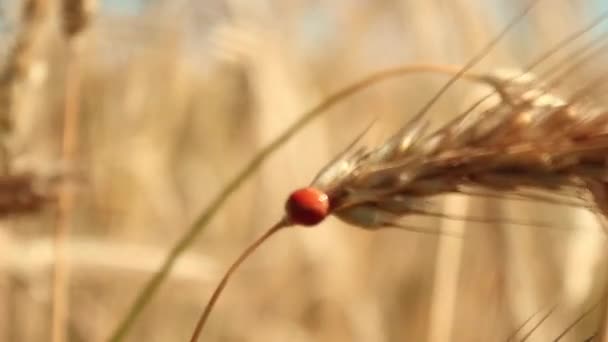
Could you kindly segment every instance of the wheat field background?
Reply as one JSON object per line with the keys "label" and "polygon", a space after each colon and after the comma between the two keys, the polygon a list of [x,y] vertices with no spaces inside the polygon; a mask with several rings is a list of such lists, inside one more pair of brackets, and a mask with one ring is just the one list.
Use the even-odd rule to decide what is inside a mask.
{"label": "wheat field background", "polygon": [[[0,2],[0,50],[3,72],[1,120],[10,122],[0,135],[7,175],[30,174],[49,186],[51,195],[67,184],[75,201],[63,209],[55,200],[32,212],[7,215],[0,223],[0,341],[105,341],[113,334],[147,281],[158,269],[170,249],[221,190],[255,154],[322,98],[374,71],[408,63],[464,64],[491,39],[525,6],[525,1],[443,0],[328,1],[214,0],[104,0],[88,8],[92,1],[6,0]],[[247,261],[228,286],[204,332],[202,341],[244,342],[248,341],[283,342],[504,341],[527,319],[540,310],[514,340],[553,341],[589,308],[596,308],[569,331],[562,341],[585,341],[603,323],[606,258],[606,239],[593,212],[556,205],[453,195],[436,204],[445,212],[548,222],[551,228],[422,219],[415,223],[463,233],[462,239],[392,230],[368,232],[331,219],[312,229],[297,228],[277,235]],[[283,214],[284,200],[291,190],[303,185],[370,122],[376,120],[369,144],[389,135],[424,104],[447,79],[427,74],[404,77],[377,85],[343,101],[295,135],[229,198],[178,262],[126,334],[125,341],[186,341],[220,276],[242,249]],[[603,0],[542,0],[474,70],[484,72],[503,67],[522,67],[563,38],[588,24],[608,7]],[[439,125],[466,108],[480,90],[459,81],[431,111]],[[61,8],[71,2],[84,13],[77,33],[65,32]],[[578,86],[590,74],[607,69],[602,54],[563,86]],[[74,153],[65,150],[65,124],[69,107],[76,110]],[[608,31],[607,22],[557,54],[554,61]],[[57,291],[56,260],[62,263],[64,286]],[[16,63],[14,50],[27,43],[28,55]],[[22,19],[23,8],[41,9],[30,21]],[[56,301],[65,304],[66,321],[57,318]],[[549,312],[548,318],[528,338],[524,335]]]}

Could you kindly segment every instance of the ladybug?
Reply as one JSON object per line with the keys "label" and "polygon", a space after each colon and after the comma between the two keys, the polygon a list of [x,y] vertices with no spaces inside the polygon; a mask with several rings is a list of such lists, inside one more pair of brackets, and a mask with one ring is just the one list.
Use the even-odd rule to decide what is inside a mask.
{"label": "ladybug", "polygon": [[323,221],[330,211],[330,203],[329,196],[324,192],[318,189],[311,187],[306,187],[294,191],[288,198],[285,205],[288,219],[293,223],[305,226],[313,226]]}

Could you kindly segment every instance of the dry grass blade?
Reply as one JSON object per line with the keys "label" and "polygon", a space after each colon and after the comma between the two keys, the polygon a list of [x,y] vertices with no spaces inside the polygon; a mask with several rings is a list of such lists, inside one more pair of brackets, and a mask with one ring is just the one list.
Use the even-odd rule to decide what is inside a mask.
{"label": "dry grass blade", "polygon": [[232,265],[228,269],[213,293],[200,318],[197,323],[191,338],[191,342],[195,342],[197,341],[214,306],[230,278],[241,264],[259,247],[272,236],[280,230],[289,226],[291,224],[284,219],[282,219],[248,247],[247,247]]}
{"label": "dry grass blade", "polygon": [[583,320],[596,310],[600,305],[603,301],[598,301],[598,302],[585,311],[579,316],[571,324],[566,327],[567,328],[552,341],[557,342],[558,342],[562,340],[567,334]]}
{"label": "dry grass blade", "polygon": [[519,334],[537,315],[541,313],[545,309],[539,309],[522,322],[507,338],[507,339],[504,341],[509,342],[515,339]]}
{"label": "dry grass blade", "polygon": [[529,332],[524,335],[520,341],[524,342],[530,338],[534,333],[551,315],[556,309],[558,305],[555,305],[535,324]]}

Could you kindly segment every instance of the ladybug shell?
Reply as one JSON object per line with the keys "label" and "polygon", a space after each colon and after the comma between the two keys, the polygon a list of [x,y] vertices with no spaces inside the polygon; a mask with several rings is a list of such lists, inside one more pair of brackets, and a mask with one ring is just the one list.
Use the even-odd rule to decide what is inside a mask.
{"label": "ladybug shell", "polygon": [[327,194],[317,189],[310,187],[306,187],[295,191],[290,195],[286,203],[286,211],[290,220],[294,223],[306,226],[313,226],[321,222],[329,214],[330,202]]}

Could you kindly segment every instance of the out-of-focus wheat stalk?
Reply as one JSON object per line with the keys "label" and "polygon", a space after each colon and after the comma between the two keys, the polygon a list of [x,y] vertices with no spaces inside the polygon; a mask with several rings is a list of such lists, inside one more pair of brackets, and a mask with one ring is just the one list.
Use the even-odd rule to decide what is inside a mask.
{"label": "out-of-focus wheat stalk", "polygon": [[[155,272],[157,264],[161,261],[165,252],[159,247],[140,245],[110,241],[102,242],[96,239],[85,239],[73,238],[65,248],[65,254],[69,256],[67,261],[71,268],[77,269],[79,273],[88,274],[103,272],[109,275],[116,273],[124,273],[134,277],[143,277]],[[55,241],[50,238],[40,238],[29,240],[7,235],[3,237],[3,254],[0,263],[0,270],[7,270],[12,273],[34,277],[39,274],[51,271],[55,264],[54,247]],[[187,253],[175,267],[174,280],[198,283],[202,283],[214,280],[220,275],[219,268],[210,257],[196,253]]]}
{"label": "out-of-focus wheat stalk", "polygon": [[[456,304],[458,297],[458,281],[461,268],[462,250],[463,241],[460,239],[454,239],[451,235],[439,236],[437,258],[435,269],[434,283],[431,307],[429,334],[429,341],[434,342],[449,341],[451,337]],[[468,208],[467,199],[455,197],[445,200],[444,207],[446,212],[455,212],[468,213]],[[463,235],[466,230],[466,222],[456,222],[452,220],[442,219],[439,223],[440,230],[445,230],[456,234]]]}
{"label": "out-of-focus wheat stalk", "polygon": [[22,6],[20,28],[13,47],[8,56],[5,67],[0,76],[0,136],[1,140],[0,145],[1,152],[0,161],[4,173],[8,172],[9,166],[10,153],[7,149],[7,139],[13,123],[14,118],[28,89],[28,84],[36,75],[36,70],[42,70],[46,67],[38,54],[40,45],[40,41],[49,11],[50,5],[50,0],[25,0]]}
{"label": "out-of-focus wheat stalk", "polygon": [[[34,98],[38,86],[43,83],[46,69],[46,61],[43,53],[44,39],[46,32],[51,4],[51,0],[25,0],[19,2],[19,12],[18,29],[12,45],[6,56],[0,76],[0,181],[0,212],[0,216],[4,219],[15,213],[38,211],[43,201],[35,189],[35,183],[36,175],[31,173],[15,174],[12,165],[14,154],[12,147],[15,137],[15,121],[24,114],[24,109],[29,101]],[[3,280],[12,278],[10,271],[2,274]],[[11,321],[2,327],[12,330]],[[3,224],[3,228],[13,228],[12,224]],[[8,293],[5,298],[11,298]],[[4,318],[11,318],[7,314]]]}
{"label": "out-of-focus wheat stalk", "polygon": [[[66,67],[63,121],[62,146],[62,163],[68,167],[74,167],[77,161],[80,119],[79,120],[80,105],[81,75],[79,55],[80,44],[82,44],[82,33],[91,19],[94,2],[90,0],[62,0],[62,29],[68,44],[68,59]],[[53,277],[52,342],[59,342],[66,341],[69,302],[68,298],[69,286],[69,274],[66,251],[66,247],[71,229],[75,204],[75,194],[69,182],[65,182],[59,189],[58,198],[58,209],[55,236],[55,264]]]}

